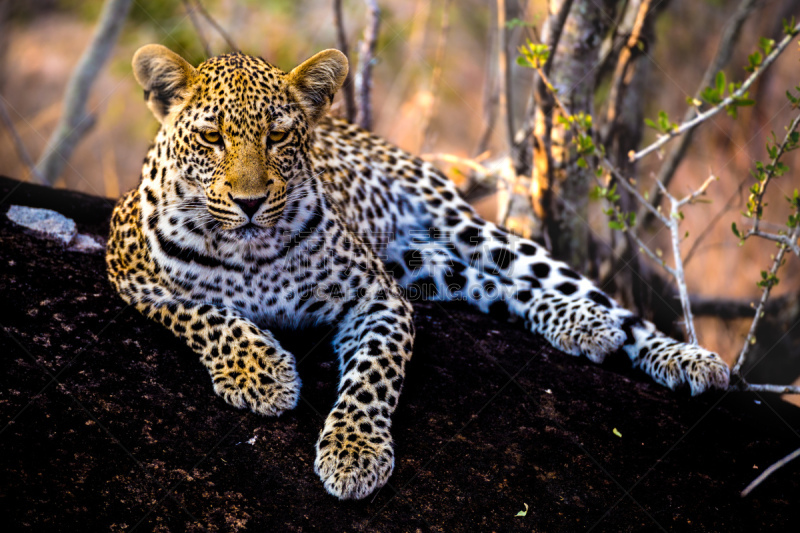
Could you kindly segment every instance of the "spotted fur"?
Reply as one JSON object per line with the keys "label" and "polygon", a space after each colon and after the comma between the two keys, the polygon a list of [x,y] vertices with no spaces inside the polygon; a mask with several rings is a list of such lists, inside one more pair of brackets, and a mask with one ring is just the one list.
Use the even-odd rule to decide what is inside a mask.
{"label": "spotted fur", "polygon": [[287,74],[259,58],[238,54],[215,57],[195,68],[165,47],[150,45],[138,50],[132,65],[149,106],[162,125],[144,163],[140,186],[120,199],[113,216],[107,255],[109,278],[123,299],[185,340],[210,372],[215,392],[231,405],[274,417],[297,405],[301,386],[293,356],[281,347],[269,330],[330,323],[337,328],[333,342],[340,366],[338,397],[318,438],[315,468],[328,492],[340,498],[362,498],[387,482],[394,465],[391,418],[399,398],[414,339],[411,304],[414,298],[468,301],[483,312],[498,311],[519,319],[562,351],[599,361],[620,348],[657,382],[672,388],[687,383],[693,394],[728,385],[728,368],[714,353],[669,339],[616,303],[586,279],[550,257],[544,248],[481,219],[458,195],[453,184],[429,164],[352,125],[325,115],[347,72],[347,59],[335,50],[321,52]]}

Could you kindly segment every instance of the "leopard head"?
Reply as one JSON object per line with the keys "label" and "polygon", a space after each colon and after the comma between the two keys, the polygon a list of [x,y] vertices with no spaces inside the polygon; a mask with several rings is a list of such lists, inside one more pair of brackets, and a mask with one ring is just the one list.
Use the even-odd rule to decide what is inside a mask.
{"label": "leopard head", "polygon": [[182,188],[202,192],[207,210],[225,231],[250,226],[269,228],[281,218],[286,204],[287,188],[310,177],[308,159],[309,135],[316,123],[328,111],[334,95],[345,79],[348,69],[347,58],[337,50],[325,50],[315,55],[287,73],[259,58],[237,53],[211,58],[195,68],[177,54],[160,45],[147,45],[137,51],[133,59],[133,73],[144,90],[147,105],[162,125],[156,145],[158,157],[167,158],[165,176],[182,181]]}

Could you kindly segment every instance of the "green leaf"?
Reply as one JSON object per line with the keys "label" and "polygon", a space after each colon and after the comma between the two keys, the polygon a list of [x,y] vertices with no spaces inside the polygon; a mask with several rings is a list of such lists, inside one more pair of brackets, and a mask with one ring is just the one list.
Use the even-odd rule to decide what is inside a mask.
{"label": "green leaf", "polygon": [[715,78],[715,83],[717,94],[721,96],[724,95],[726,82],[726,77],[724,71],[719,71]]}
{"label": "green leaf", "polygon": [[519,27],[532,27],[536,24],[532,23],[526,22],[516,17],[506,22],[506,28],[513,29]]}
{"label": "green leaf", "polygon": [[759,46],[764,52],[765,56],[770,54],[774,48],[775,42],[773,39],[769,39],[762,36],[759,41]]}
{"label": "green leaf", "polygon": [[535,68],[533,64],[526,57],[522,55],[516,57],[516,63],[520,66],[530,68]]}
{"label": "green leaf", "polygon": [[608,226],[612,229],[621,231],[625,230],[625,225],[621,222],[614,220],[613,221],[609,221]]}
{"label": "green leaf", "polygon": [[741,233],[739,231],[735,222],[733,222],[731,227],[733,232],[736,237],[741,239],[742,237]]}
{"label": "green leaf", "polygon": [[524,503],[525,509],[522,511],[520,511],[514,516],[519,517],[525,517],[527,514],[529,507],[527,503]]}
{"label": "green leaf", "polygon": [[618,437],[621,438],[622,436],[621,432],[616,428],[613,428],[612,431],[613,434]]}
{"label": "green leaf", "polygon": [[796,23],[795,16],[792,16],[790,20],[783,19],[783,28],[784,34],[793,36],[797,32],[794,30]]}

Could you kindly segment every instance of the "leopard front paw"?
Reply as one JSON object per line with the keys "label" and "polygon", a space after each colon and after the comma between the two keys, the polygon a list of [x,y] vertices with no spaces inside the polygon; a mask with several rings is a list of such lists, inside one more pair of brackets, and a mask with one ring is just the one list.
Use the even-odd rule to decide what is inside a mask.
{"label": "leopard front paw", "polygon": [[716,354],[698,346],[684,345],[681,353],[675,357],[681,369],[682,382],[689,385],[692,397],[712,389],[718,389],[723,390],[729,388],[730,372],[728,365]]}
{"label": "leopard front paw", "polygon": [[317,454],[315,462],[315,470],[329,493],[342,500],[349,499],[362,499],[385,484],[392,473],[394,465],[394,455],[391,439],[361,434],[354,427],[351,432],[342,427],[328,431],[324,431],[317,444]]}
{"label": "leopard front paw", "polygon": [[238,408],[249,408],[254,412],[267,416],[277,416],[297,406],[301,383],[294,367],[294,363],[289,354],[279,359],[268,356],[262,350],[255,353],[248,353],[244,355],[230,355],[223,361],[217,363],[211,370],[211,374],[215,392],[231,405]]}
{"label": "leopard front paw", "polygon": [[692,397],[712,389],[725,389],[729,386],[730,373],[728,365],[716,354],[696,345],[687,344],[661,337],[648,347],[643,359],[639,364],[642,369],[653,377],[655,381],[674,390],[678,387],[685,384],[689,386]]}
{"label": "leopard front paw", "polygon": [[537,301],[528,312],[527,320],[530,324],[532,331],[542,334],[553,346],[568,354],[579,356],[584,355],[595,363],[602,363],[607,355],[619,349],[626,340],[626,336],[620,325],[621,321],[609,313],[607,308],[587,298],[576,298],[566,297],[555,291],[544,291]]}

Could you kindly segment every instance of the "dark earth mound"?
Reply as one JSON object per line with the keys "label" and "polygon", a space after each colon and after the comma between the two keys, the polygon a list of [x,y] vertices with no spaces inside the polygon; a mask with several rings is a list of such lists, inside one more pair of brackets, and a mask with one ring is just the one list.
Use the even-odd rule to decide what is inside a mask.
{"label": "dark earth mound", "polygon": [[[800,460],[780,470],[744,499],[739,492],[768,466],[800,445],[800,410],[773,396],[731,393],[689,398],[686,390],[673,393],[624,368],[599,367],[551,349],[541,340],[510,325],[459,307],[417,304],[418,341],[394,423],[397,463],[388,485],[364,502],[339,502],[326,494],[313,470],[315,440],[335,396],[336,369],[325,329],[281,339],[298,357],[304,395],[297,409],[275,420],[233,409],[213,394],[207,372],[180,341],[124,304],[107,284],[103,256],[69,252],[14,225],[4,216],[10,204],[52,208],[76,220],[80,231],[105,237],[112,201],[1,179],[0,186],[0,348],[4,368],[0,390],[0,504],[3,531],[517,531],[800,531]],[[527,517],[514,516],[528,505]]]}

